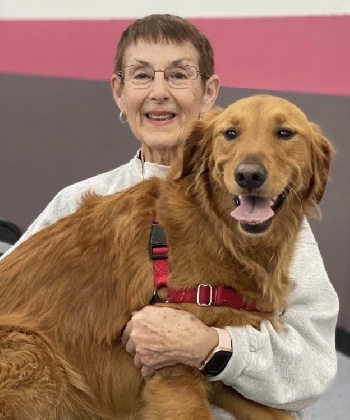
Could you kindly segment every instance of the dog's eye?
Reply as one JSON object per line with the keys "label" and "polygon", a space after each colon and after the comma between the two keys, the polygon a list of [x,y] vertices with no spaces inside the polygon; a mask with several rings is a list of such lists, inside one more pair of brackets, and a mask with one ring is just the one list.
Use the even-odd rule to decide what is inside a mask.
{"label": "dog's eye", "polygon": [[232,140],[236,138],[237,136],[238,135],[236,130],[232,128],[233,129],[229,129],[225,131],[224,135],[227,140]]}
{"label": "dog's eye", "polygon": [[284,140],[287,140],[293,137],[294,136],[294,132],[288,129],[280,129],[278,130],[277,131],[277,137]]}

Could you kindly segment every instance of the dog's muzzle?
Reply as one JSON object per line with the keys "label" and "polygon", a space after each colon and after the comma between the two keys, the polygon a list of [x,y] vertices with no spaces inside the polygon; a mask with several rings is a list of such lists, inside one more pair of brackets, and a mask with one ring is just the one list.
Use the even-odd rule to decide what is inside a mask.
{"label": "dog's muzzle", "polygon": [[247,194],[243,194],[239,196],[235,195],[231,198],[236,208],[229,214],[239,221],[242,228],[246,233],[256,234],[265,232],[271,224],[274,216],[281,210],[288,196],[292,187],[288,184],[281,194],[274,197],[270,197]]}

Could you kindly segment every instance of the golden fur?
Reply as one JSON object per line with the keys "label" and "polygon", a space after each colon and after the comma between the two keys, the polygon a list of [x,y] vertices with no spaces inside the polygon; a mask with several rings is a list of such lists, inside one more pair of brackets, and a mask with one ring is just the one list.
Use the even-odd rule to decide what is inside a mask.
{"label": "golden fur", "polygon": [[[121,330],[134,312],[149,304],[153,293],[153,269],[149,254],[149,240],[154,213],[158,213],[168,240],[171,271],[169,285],[178,288],[194,287],[202,282],[233,287],[248,300],[253,300],[262,312],[250,312],[223,307],[204,307],[193,304],[174,304],[170,306],[190,311],[208,325],[217,327],[251,325],[258,329],[263,319],[270,319],[278,329],[278,311],[287,308],[289,284],[288,268],[304,215],[311,209],[316,209],[325,187],[333,150],[331,145],[296,106],[280,98],[261,95],[240,100],[225,109],[215,109],[202,120],[194,123],[185,143],[183,161],[173,168],[166,180],[149,179],[117,194],[102,197],[92,193],[87,194],[78,210],[39,232],[18,247],[0,263],[1,298],[0,303],[0,418],[15,420],[50,419],[177,419],[212,419],[208,401],[217,404],[234,414],[238,420],[292,419],[287,413],[249,401],[222,383],[209,383],[200,371],[181,365],[159,369],[148,382],[143,381],[130,356],[120,344]],[[248,232],[230,213],[238,205],[237,198],[248,193],[236,180],[237,168],[249,168],[266,168],[266,180],[253,191],[255,195],[274,197],[284,192],[285,202],[264,233]]]}

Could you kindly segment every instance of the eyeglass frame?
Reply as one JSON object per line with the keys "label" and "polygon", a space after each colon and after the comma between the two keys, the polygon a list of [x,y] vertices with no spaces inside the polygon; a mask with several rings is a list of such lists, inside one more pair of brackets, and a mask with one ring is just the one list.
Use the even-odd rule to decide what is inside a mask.
{"label": "eyeglass frame", "polygon": [[[162,72],[165,80],[168,84],[169,86],[173,86],[169,84],[168,79],[165,73],[168,68],[175,67],[181,67],[178,65],[171,65],[167,67],[163,70],[156,70],[152,67],[148,65],[144,68],[148,68],[153,70],[153,76],[152,80],[150,84],[145,86],[139,86],[139,88],[146,88],[150,86],[154,81],[156,72]],[[210,77],[209,75],[203,72],[200,72],[198,68],[194,66],[190,65],[183,65],[183,67],[190,67],[195,69],[196,71],[196,78],[190,79],[191,80],[198,80],[199,75],[200,76],[209,79]],[[126,80],[133,80],[131,79],[125,79],[124,74],[124,69],[130,67],[137,67],[137,64],[126,66],[124,67],[115,74],[121,78],[124,83],[125,81]],[[181,87],[181,84],[178,86]]]}

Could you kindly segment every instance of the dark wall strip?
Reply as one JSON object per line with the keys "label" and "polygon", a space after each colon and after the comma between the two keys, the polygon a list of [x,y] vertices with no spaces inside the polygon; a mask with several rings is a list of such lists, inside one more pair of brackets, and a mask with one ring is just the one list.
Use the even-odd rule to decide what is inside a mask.
{"label": "dark wall strip", "polygon": [[337,350],[343,353],[348,356],[350,356],[350,333],[338,328],[336,330],[336,334],[335,338],[336,342],[336,346]]}

